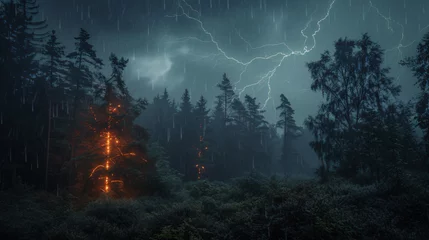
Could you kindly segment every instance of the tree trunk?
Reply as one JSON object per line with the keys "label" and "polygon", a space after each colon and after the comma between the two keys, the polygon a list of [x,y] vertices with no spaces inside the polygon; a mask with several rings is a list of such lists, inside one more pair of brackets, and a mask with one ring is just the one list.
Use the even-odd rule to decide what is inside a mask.
{"label": "tree trunk", "polygon": [[47,192],[48,188],[48,173],[49,165],[50,147],[50,142],[51,124],[51,117],[52,105],[51,101],[49,101],[49,105],[48,122],[48,126],[47,143],[46,158],[45,175],[45,189]]}

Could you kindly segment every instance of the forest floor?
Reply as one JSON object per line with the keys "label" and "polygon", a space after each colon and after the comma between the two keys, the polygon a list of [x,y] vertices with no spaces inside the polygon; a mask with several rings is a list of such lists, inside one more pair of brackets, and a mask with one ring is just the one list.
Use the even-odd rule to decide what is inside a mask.
{"label": "forest floor", "polygon": [[257,174],[252,174],[233,180],[228,183],[201,181],[184,184],[182,188],[173,192],[167,197],[155,196],[116,200],[103,196],[96,200],[77,206],[76,199],[65,197],[57,197],[48,193],[23,189],[0,193],[0,230],[2,239],[147,239],[153,240],[170,239],[246,239],[289,239],[426,239],[429,234],[429,197],[428,176],[404,175],[401,181],[363,186],[352,184],[344,180],[334,179],[322,184],[312,180],[301,180],[297,181],[274,178],[266,178]]}

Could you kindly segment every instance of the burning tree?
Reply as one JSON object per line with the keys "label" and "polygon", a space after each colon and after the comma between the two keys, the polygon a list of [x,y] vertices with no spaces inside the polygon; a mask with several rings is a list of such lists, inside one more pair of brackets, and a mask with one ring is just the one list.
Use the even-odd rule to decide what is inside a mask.
{"label": "burning tree", "polygon": [[111,63],[112,72],[109,79],[99,75],[99,83],[96,87],[94,102],[89,107],[89,113],[85,123],[87,129],[81,144],[83,150],[80,156],[79,166],[83,184],[81,187],[86,191],[93,193],[100,193],[100,191],[118,196],[133,196],[143,193],[136,187],[144,185],[145,177],[144,173],[152,166],[146,159],[146,144],[148,136],[143,128],[133,124],[134,120],[146,106],[146,101],[141,99],[136,100],[131,97],[125,85],[122,75],[128,61],[122,58],[119,58],[112,54],[109,59]]}
{"label": "burning tree", "polygon": [[194,108],[193,113],[195,115],[198,126],[198,130],[199,140],[197,148],[196,146],[197,154],[196,164],[195,166],[197,170],[197,179],[199,180],[205,176],[206,169],[208,162],[206,156],[208,152],[209,147],[207,141],[205,141],[207,126],[209,119],[208,115],[209,111],[206,107],[207,102],[202,95]]}

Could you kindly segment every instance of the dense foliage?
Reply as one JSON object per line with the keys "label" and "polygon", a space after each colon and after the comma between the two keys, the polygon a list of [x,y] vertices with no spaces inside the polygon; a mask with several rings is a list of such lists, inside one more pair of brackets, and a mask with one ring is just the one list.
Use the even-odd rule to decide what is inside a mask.
{"label": "dense foliage", "polygon": [[[429,178],[407,174],[400,186],[387,183],[361,186],[337,179],[331,179],[328,183],[320,184],[314,181],[293,181],[276,178],[267,178],[255,173],[226,183],[203,180],[186,184],[183,189],[168,187],[171,194],[168,198],[164,195],[135,199],[114,200],[107,198],[101,198],[79,209],[73,208],[67,196],[55,198],[44,193],[25,192],[11,193],[0,193],[0,207],[4,210],[0,218],[0,232],[9,239],[169,239],[304,239],[425,239],[429,233],[427,227],[429,221],[427,217],[429,200],[427,182]],[[164,178],[165,183],[173,184],[178,179],[171,175],[168,179]]]}

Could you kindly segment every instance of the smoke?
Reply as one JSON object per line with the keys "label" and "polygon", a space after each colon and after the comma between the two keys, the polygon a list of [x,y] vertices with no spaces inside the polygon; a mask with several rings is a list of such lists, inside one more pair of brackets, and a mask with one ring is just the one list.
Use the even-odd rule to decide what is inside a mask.
{"label": "smoke", "polygon": [[133,78],[138,80],[139,82],[142,81],[153,88],[160,87],[167,87],[170,89],[175,87],[183,82],[185,78],[183,69],[179,69],[184,66],[181,63],[184,56],[188,54],[190,50],[188,46],[183,45],[177,48],[171,49],[165,49],[163,53],[161,53],[149,56],[136,57],[134,61],[131,62],[131,69],[133,73]]}

